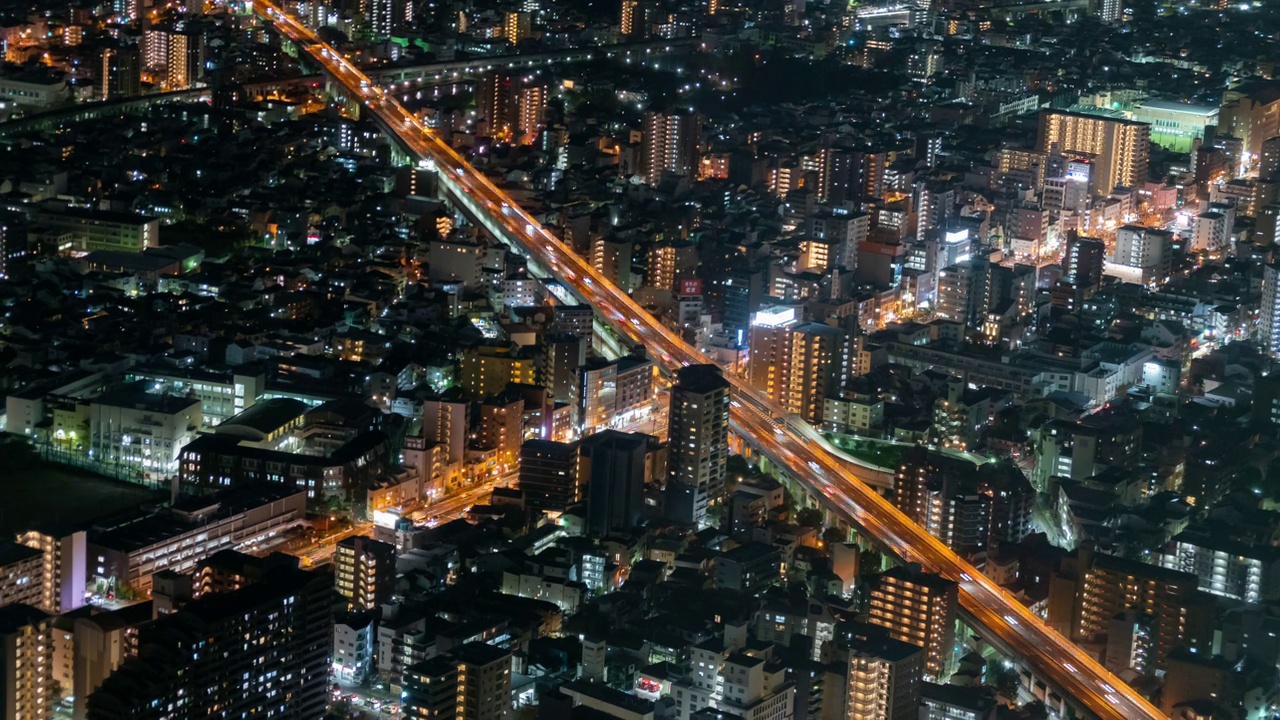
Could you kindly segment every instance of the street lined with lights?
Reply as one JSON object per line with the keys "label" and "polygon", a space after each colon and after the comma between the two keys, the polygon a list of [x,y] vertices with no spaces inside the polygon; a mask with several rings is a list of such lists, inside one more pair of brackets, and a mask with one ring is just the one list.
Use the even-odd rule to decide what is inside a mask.
{"label": "street lined with lights", "polygon": [[[845,515],[870,538],[905,561],[917,563],[960,584],[963,610],[1027,662],[1039,678],[1046,679],[1098,717],[1133,720],[1165,718],[1161,712],[1081,649],[1051,629],[1012,596],[907,517],[848,470],[848,466],[811,430],[753,392],[742,379],[726,374],[736,393],[730,416],[735,430],[767,455],[780,462],[825,498],[828,506]],[[464,210],[505,241],[517,244],[596,308],[616,331],[645,346],[670,370],[710,360],[664,326],[543,227],[383,90],[374,86],[369,77],[324,43],[310,30],[266,0],[254,0],[254,8],[319,63],[390,130],[404,146],[437,172],[441,182]]]}

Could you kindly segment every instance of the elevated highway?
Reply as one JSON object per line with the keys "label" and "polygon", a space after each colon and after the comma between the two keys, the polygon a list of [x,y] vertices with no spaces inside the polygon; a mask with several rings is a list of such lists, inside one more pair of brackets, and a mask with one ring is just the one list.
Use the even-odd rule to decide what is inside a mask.
{"label": "elevated highway", "polygon": [[[1064,699],[1073,713],[1112,720],[1165,720],[1162,713],[1077,646],[1051,629],[1017,600],[893,506],[866,483],[807,424],[788,417],[782,409],[758,395],[739,378],[726,376],[734,389],[729,418],[736,432],[808,485],[827,508],[845,518],[888,553],[955,581],[960,587],[962,609],[975,628],[1015,656]],[[522,251],[596,309],[602,320],[649,351],[668,371],[710,360],[669,330],[542,226],[366,75],[268,0],[253,0],[254,9],[316,60],[425,167],[436,171],[441,187],[459,208],[499,239]]]}
{"label": "elevated highway", "polygon": [[645,60],[669,55],[691,52],[698,48],[700,42],[692,37],[672,40],[646,41],[605,45],[589,48],[575,48],[532,53],[520,53],[437,62],[423,65],[372,69],[366,71],[370,78],[385,86],[391,83],[422,83],[446,81],[465,76],[497,70],[531,70],[561,64],[585,62],[609,58]]}

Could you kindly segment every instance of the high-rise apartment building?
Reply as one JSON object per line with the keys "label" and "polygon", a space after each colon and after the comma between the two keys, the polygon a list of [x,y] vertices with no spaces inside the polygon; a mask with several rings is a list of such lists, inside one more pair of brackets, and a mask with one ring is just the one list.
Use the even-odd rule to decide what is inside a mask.
{"label": "high-rise apartment building", "polygon": [[138,630],[139,655],[126,661],[88,699],[88,717],[92,720],[182,720],[213,717],[271,717],[294,720],[307,720],[324,716],[328,692],[334,604],[332,577],[323,571],[278,570],[261,581],[234,592],[204,596]]}
{"label": "high-rise apartment building", "polygon": [[1280,357],[1280,266],[1273,264],[1269,264],[1263,267],[1262,298],[1259,310],[1259,332],[1264,350],[1273,357]]}
{"label": "high-rise apartment building", "polygon": [[816,425],[821,423],[825,398],[838,392],[847,373],[847,351],[844,331],[831,325],[809,322],[792,328],[788,376],[787,407],[789,413],[797,414],[806,421]]}
{"label": "high-rise apartment building", "polygon": [[165,68],[165,87],[169,90],[183,90],[203,81],[205,68],[205,40],[203,35],[197,32],[173,32],[167,34],[167,62]]}
{"label": "high-rise apartment building", "polygon": [[[72,619],[72,662],[71,683],[65,686],[63,694],[74,696],[72,715],[75,720],[84,720],[87,715],[87,700],[125,661],[137,654],[138,628],[153,619],[153,603],[140,603],[116,610],[87,616],[62,616]],[[55,634],[61,630],[55,627]]]}
{"label": "high-rise apartment building", "polygon": [[101,73],[99,79],[99,94],[104,101],[136,96],[141,93],[141,77],[142,63],[141,54],[136,46],[103,49],[101,57]]}
{"label": "high-rise apartment building", "polygon": [[424,439],[445,446],[446,463],[462,463],[465,457],[466,443],[470,420],[470,403],[452,395],[429,397],[422,401],[422,426]]}
{"label": "high-rise apartment building", "polygon": [[408,0],[361,0],[360,9],[364,16],[367,29],[372,37],[380,39],[389,37],[397,24],[412,19],[414,4]]}
{"label": "high-rise apartment building", "polygon": [[821,422],[825,397],[838,393],[848,370],[846,335],[842,330],[825,324],[798,322],[796,307],[780,307],[760,311],[754,316],[749,332],[748,382],[757,390],[788,410],[815,424]]}
{"label": "high-rise apartment building", "polygon": [[479,425],[472,445],[473,449],[492,453],[492,462],[496,472],[503,473],[515,467],[519,452],[519,448],[524,438],[524,421],[525,401],[518,392],[510,391],[483,399],[478,405]]}
{"label": "high-rise apartment building", "polygon": [[1100,0],[1097,4],[1097,13],[1099,20],[1105,23],[1111,23],[1120,22],[1124,17],[1124,0]]}
{"label": "high-rise apartment building", "polygon": [[0,608],[0,717],[16,720],[50,720],[53,716],[55,693],[53,678],[52,643],[50,635],[52,617],[37,608],[23,604],[11,604]]}
{"label": "high-rise apartment building", "polygon": [[1125,279],[1149,286],[1160,285],[1169,274],[1172,256],[1173,235],[1169,231],[1132,225],[1127,225],[1117,229],[1115,246],[1112,258],[1113,263],[1125,269],[1129,274]]}
{"label": "high-rise apartment building", "polygon": [[952,666],[955,624],[958,610],[958,585],[935,574],[923,572],[916,566],[894,568],[881,574],[871,592],[869,616],[870,623],[887,629],[891,638],[926,648],[925,677],[934,680],[949,678]]}
{"label": "high-rise apartment building", "polygon": [[636,34],[637,29],[635,24],[636,16],[636,10],[639,4],[638,0],[621,0],[620,11],[620,18],[619,31],[622,36],[628,36]]}
{"label": "high-rise apartment building", "polygon": [[694,277],[699,261],[696,247],[692,243],[681,241],[663,241],[655,244],[649,248],[646,281],[647,286],[667,290],[675,290],[678,280]]}
{"label": "high-rise apartment building", "polygon": [[405,668],[403,710],[405,720],[504,720],[511,715],[511,654],[509,650],[478,642],[472,642],[459,646],[448,653]]}
{"label": "high-rise apartment building", "polygon": [[680,522],[701,526],[708,524],[708,508],[723,501],[728,446],[730,386],[716,365],[691,365],[680,369],[677,374],[677,381],[670,390],[669,436],[672,440],[669,446],[666,498],[668,516]]}
{"label": "high-rise apartment building", "polygon": [[38,549],[17,543],[0,541],[0,606],[19,604],[41,606],[43,599],[43,580],[44,560],[43,553]]}
{"label": "high-rise apartment building", "polygon": [[537,359],[531,348],[526,348],[504,344],[485,345],[464,349],[460,354],[460,372],[459,385],[475,396],[483,397],[495,395],[505,390],[509,384],[532,384],[536,378]]}
{"label": "high-rise apartment building", "polygon": [[788,403],[790,383],[792,330],[800,324],[797,317],[798,311],[793,307],[764,308],[753,316],[748,333],[748,344],[750,351],[747,370],[748,382],[754,389],[785,408]]}
{"label": "high-rise apartment building", "polygon": [[1066,156],[1083,156],[1091,162],[1090,191],[1097,196],[1109,195],[1117,186],[1138,187],[1148,180],[1150,129],[1148,124],[1116,118],[1054,110],[1045,110],[1040,113],[1036,149],[1041,152],[1056,151]]}
{"label": "high-rise apartment building", "polygon": [[503,31],[504,37],[513,45],[517,45],[523,40],[530,36],[532,20],[529,12],[517,10],[515,11],[508,11],[504,14]]}
{"label": "high-rise apartment building", "polygon": [[379,609],[382,605],[390,600],[396,578],[396,549],[393,545],[361,536],[351,536],[338,542],[335,552],[335,588],[348,602],[349,610],[360,611]]}
{"label": "high-rise apartment building", "polygon": [[1108,633],[1113,619],[1130,609],[1148,617],[1144,622],[1150,668],[1154,670],[1165,669],[1169,653],[1191,639],[1192,620],[1197,602],[1198,580],[1196,575],[1098,552],[1087,546],[1079,548],[1075,558],[1069,558],[1051,583],[1048,621],[1051,626],[1070,630],[1074,639],[1086,642],[1098,642]]}
{"label": "high-rise apartment building", "polygon": [[845,675],[844,710],[838,717],[860,720],[914,720],[918,718],[926,654],[921,646],[889,638],[882,628],[850,623],[839,628],[836,641],[836,656],[847,662]]}
{"label": "high-rise apartment building", "polygon": [[990,264],[985,257],[975,257],[943,268],[938,272],[937,311],[939,316],[964,324],[967,329],[974,330],[980,327],[985,319],[990,306],[989,297]]}
{"label": "high-rise apartment building", "polygon": [[1068,239],[1066,252],[1063,263],[1064,277],[1074,283],[1077,288],[1088,289],[1096,288],[1101,282],[1105,266],[1105,243],[1099,239],[1072,235]]}
{"label": "high-rise apartment building", "polygon": [[689,176],[697,165],[701,139],[702,125],[701,115],[695,114],[652,112],[645,112],[641,153],[641,173],[646,183],[657,186],[667,174]]}
{"label": "high-rise apartment building", "polygon": [[[521,77],[503,73],[484,76],[477,85],[477,106],[489,124],[489,133],[494,137],[525,145],[532,145],[545,124],[545,118],[548,89],[545,83],[532,76]],[[513,15],[527,17],[528,13],[508,13],[508,20]]]}

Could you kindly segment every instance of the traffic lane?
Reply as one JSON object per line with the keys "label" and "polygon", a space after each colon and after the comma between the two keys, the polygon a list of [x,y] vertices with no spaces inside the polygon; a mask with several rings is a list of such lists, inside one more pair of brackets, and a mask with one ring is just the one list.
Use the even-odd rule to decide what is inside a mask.
{"label": "traffic lane", "polygon": [[[1031,613],[1001,590],[993,592],[976,579],[976,570],[960,561],[934,537],[914,538],[924,530],[904,517],[895,523],[892,511],[888,520],[867,512],[850,498],[873,493],[868,487],[858,487],[841,475],[836,476],[843,486],[840,498],[831,498],[872,536],[906,559],[962,583],[962,603],[967,611],[981,619],[1024,658],[1050,657],[1056,665],[1066,670],[1063,658],[1078,662],[1091,672],[1105,678],[1109,673],[1075,646],[1046,627],[1041,632],[1038,619],[1027,622],[1019,621],[1015,614]],[[1073,665],[1066,673],[1045,673],[1065,692],[1077,698],[1103,717],[1134,718],[1164,718],[1153,708],[1132,702],[1106,680],[1098,680],[1098,687],[1082,679],[1079,668]],[[806,446],[783,433],[782,439],[788,446],[784,447],[775,436],[762,445],[793,464],[797,457],[811,456],[815,461],[821,459]],[[739,422],[750,421],[739,413]],[[1003,611],[991,611],[991,606],[999,607]]]}

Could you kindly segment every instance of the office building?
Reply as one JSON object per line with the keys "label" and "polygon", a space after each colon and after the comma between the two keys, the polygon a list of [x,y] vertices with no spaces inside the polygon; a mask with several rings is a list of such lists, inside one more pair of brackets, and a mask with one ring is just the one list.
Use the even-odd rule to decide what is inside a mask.
{"label": "office building", "polygon": [[136,253],[159,246],[159,218],[122,212],[65,207],[67,208],[43,209],[36,212],[33,221],[33,226],[47,233],[71,236],[74,248],[88,252],[99,251],[118,251]]}
{"label": "office building", "polygon": [[393,545],[361,536],[351,536],[338,542],[335,553],[335,589],[348,600],[348,608],[354,611],[376,610],[390,600],[396,579],[396,549]]}
{"label": "office building", "polygon": [[698,163],[702,128],[702,118],[696,114],[668,113],[650,111],[644,114],[644,118],[640,174],[649,185],[658,185],[666,175],[689,176]]}
{"label": "office building", "polygon": [[582,490],[578,469],[578,450],[575,444],[538,439],[523,442],[520,451],[519,483],[526,509],[532,512],[562,512],[582,499]]}
{"label": "office building", "polygon": [[581,381],[578,393],[579,400],[580,434],[585,435],[617,425],[628,423],[650,412],[654,393],[655,367],[652,361],[640,355],[631,355],[612,361],[591,358],[581,369]]}
{"label": "office building", "polygon": [[643,506],[643,494],[647,453],[651,437],[643,434],[606,430],[582,439],[579,443],[579,485],[587,490],[587,528],[592,534],[603,536],[612,532],[629,530],[639,523]]}
{"label": "office building", "polygon": [[952,671],[954,632],[958,609],[958,585],[937,575],[924,572],[916,566],[894,568],[880,575],[871,592],[869,618],[871,624],[886,628],[891,638],[922,647],[926,650],[925,677],[933,681],[946,680]]}
{"label": "office building", "polygon": [[208,595],[138,630],[139,655],[127,660],[87,700],[87,716],[93,720],[152,720],[207,717],[271,717],[306,720],[324,716],[328,693],[333,618],[332,577],[321,571],[279,570],[263,580],[232,593]]}
{"label": "office building", "polygon": [[12,604],[23,604],[37,607],[43,604],[43,581],[44,559],[43,554],[39,549],[18,543],[0,541],[0,607]]}
{"label": "office building", "polygon": [[511,654],[509,650],[478,642],[472,642],[460,646],[443,655],[410,666],[405,669],[402,711],[406,720],[504,720],[511,715]]}
{"label": "office building", "polygon": [[11,604],[0,608],[0,717],[16,720],[52,720],[56,692],[53,681],[52,645],[50,636],[51,616],[35,607],[23,604]]}
{"label": "office building", "polygon": [[1090,164],[1090,192],[1096,196],[1107,196],[1118,186],[1137,188],[1148,180],[1150,129],[1148,124],[1129,120],[1055,110],[1045,110],[1040,113],[1036,149],[1040,152],[1056,151],[1066,156],[1087,159]]}
{"label": "office building", "polygon": [[1091,290],[1099,286],[1104,273],[1105,263],[1105,243],[1100,239],[1072,235],[1067,242],[1067,248],[1063,262],[1064,278],[1070,281],[1078,288]]}
{"label": "office building", "polygon": [[680,369],[670,392],[669,437],[673,439],[669,447],[666,499],[668,517],[683,523],[704,527],[708,521],[707,509],[723,501],[728,454],[729,406],[729,385],[715,365],[692,365]]}

